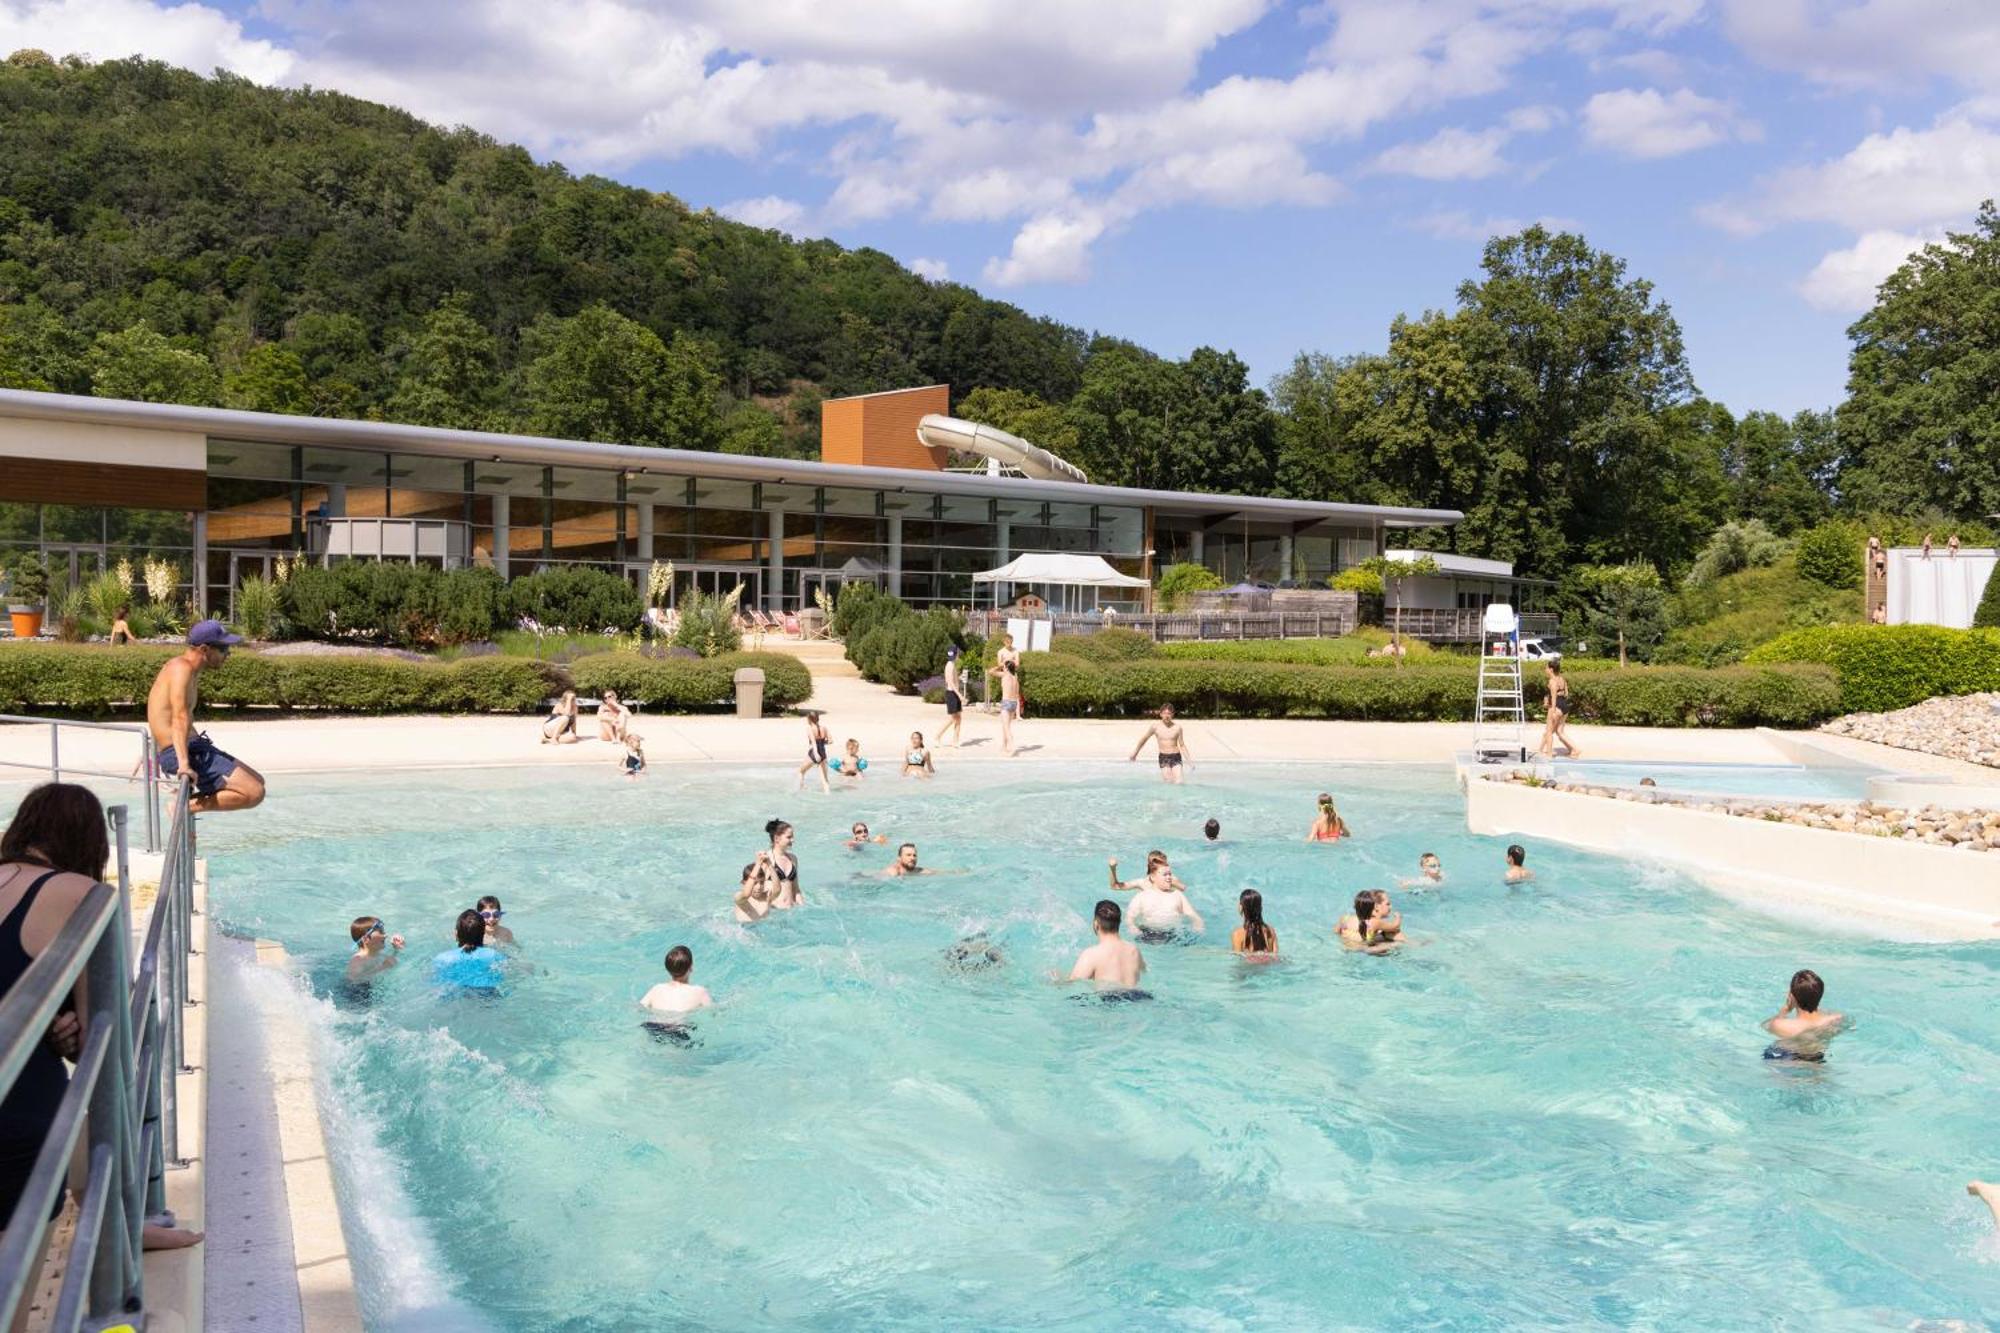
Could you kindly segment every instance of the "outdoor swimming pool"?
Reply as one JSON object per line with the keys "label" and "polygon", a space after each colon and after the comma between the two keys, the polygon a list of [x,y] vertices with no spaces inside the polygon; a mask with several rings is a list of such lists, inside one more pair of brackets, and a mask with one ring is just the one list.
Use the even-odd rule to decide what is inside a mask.
{"label": "outdoor swimming pool", "polygon": [[[329,1125],[373,1329],[958,1328],[1906,1328],[1914,1318],[1976,1318],[2000,1308],[2000,1262],[1965,1179],[1999,1171],[2000,946],[1904,946],[1803,930],[1739,910],[1675,875],[1534,843],[1532,887],[1500,884],[1501,841],[1468,836],[1449,769],[1202,767],[1186,789],[1162,788],[1147,765],[973,771],[948,767],[938,781],[796,797],[772,769],[661,772],[629,784],[608,771],[420,772],[281,783],[256,815],[203,821],[221,923],[283,941],[308,969],[332,1078]],[[1149,846],[1168,850],[1210,926],[1203,946],[1149,948],[1151,1004],[1092,1004],[1049,982],[1085,942],[1110,851],[1135,875]],[[452,915],[489,890],[503,898],[526,965],[503,999],[450,1001],[431,994],[420,960],[445,947]],[[1829,1004],[1859,1016],[1820,1068],[1766,1064],[1758,1026],[1803,964],[1828,978]],[[1394,884],[1426,849],[1442,854],[1450,879],[1441,891],[1397,895],[1413,945],[1386,959],[1342,953],[1330,932],[1357,887]],[[796,823],[807,908],[746,931],[730,923],[728,897],[772,814]],[[680,941],[719,1000],[689,1050],[654,1043],[632,1006]],[[340,993],[349,919],[367,910],[410,937],[409,961],[362,1006]],[[1225,953],[1237,889],[1260,887],[1287,961],[1249,968]],[[837,841],[857,816],[962,876],[884,883],[890,847],[851,856]],[[988,930],[1008,961],[989,975],[949,972],[943,950],[972,929]],[[1328,848],[1300,842],[1319,789],[1334,790],[1357,838]],[[1209,814],[1224,823],[1224,847],[1195,845]]]}

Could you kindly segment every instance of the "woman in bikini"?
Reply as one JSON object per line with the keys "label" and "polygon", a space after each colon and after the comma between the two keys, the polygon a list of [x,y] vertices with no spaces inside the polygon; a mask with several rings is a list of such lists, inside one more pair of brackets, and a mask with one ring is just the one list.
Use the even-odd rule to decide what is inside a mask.
{"label": "woman in bikini", "polygon": [[1243,922],[1232,934],[1232,951],[1261,961],[1275,958],[1278,952],[1278,943],[1275,931],[1264,922],[1261,893],[1254,889],[1244,889],[1239,898],[1239,911]]}
{"label": "woman in bikini", "polygon": [[1317,798],[1318,812],[1305,840],[1309,842],[1334,842],[1350,835],[1350,831],[1336,809],[1332,796],[1322,791]]}
{"label": "woman in bikini", "polygon": [[772,909],[789,909],[802,905],[803,900],[798,881],[799,869],[796,857],[791,850],[795,837],[793,826],[780,819],[773,819],[765,825],[771,844],[768,854],[770,883],[770,904]]}
{"label": "woman in bikini", "polygon": [[542,743],[574,743],[578,741],[577,726],[578,715],[577,698],[575,690],[567,690],[560,697],[542,728]]}
{"label": "woman in bikini", "polygon": [[1567,680],[1562,674],[1559,657],[1552,657],[1545,660],[1548,700],[1544,735],[1537,753],[1546,758],[1553,758],[1553,747],[1559,742],[1563,746],[1568,757],[1572,759],[1580,758],[1580,753],[1566,732],[1566,723],[1571,704]]}
{"label": "woman in bikini", "polygon": [[798,770],[798,779],[795,790],[802,790],[805,775],[814,768],[818,769],[823,791],[830,792],[831,788],[827,765],[828,759],[828,733],[820,721],[820,714],[815,711],[809,711],[804,714],[807,730],[806,758]]}
{"label": "woman in bikini", "polygon": [[600,740],[607,742],[622,742],[625,738],[631,721],[631,710],[620,702],[615,691],[607,689],[602,692],[601,700],[596,716]]}
{"label": "woman in bikini", "polygon": [[910,745],[906,753],[902,769],[902,777],[916,776],[928,778],[936,775],[931,755],[925,744],[922,732],[912,732],[910,740]]}

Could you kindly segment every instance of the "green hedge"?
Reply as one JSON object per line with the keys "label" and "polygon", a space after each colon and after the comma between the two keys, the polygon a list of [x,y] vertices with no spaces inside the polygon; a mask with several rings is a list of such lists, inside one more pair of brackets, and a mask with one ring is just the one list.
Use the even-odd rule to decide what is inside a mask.
{"label": "green hedge", "polygon": [[480,569],[446,571],[391,561],[347,560],[325,568],[302,564],[276,589],[280,627],[284,636],[397,645],[408,649],[489,639],[500,622],[500,603],[507,587],[496,571]]}
{"label": "green hedge", "polygon": [[[1478,684],[1471,664],[1408,666],[1398,672],[1358,666],[1320,666],[1279,663],[1164,660],[1101,664],[1061,653],[1026,654],[1022,674],[1032,716],[1139,716],[1168,703],[1200,716],[1280,717],[1392,721],[1469,721]],[[1576,672],[1569,676],[1576,719],[1624,725],[1807,727],[1838,713],[1839,694],[1834,672],[1817,665],[1761,668],[1735,667],[1709,671],[1684,668],[1645,668]],[[1531,710],[1540,707],[1541,682],[1532,677],[1526,682]]]}
{"label": "green hedge", "polygon": [[[1172,659],[1330,665],[1359,665],[1395,668],[1396,658],[1367,656],[1370,651],[1388,643],[1388,634],[1377,631],[1330,639],[1310,639],[1172,642],[1160,646],[1161,655]],[[1404,668],[1421,659],[1453,662],[1452,655],[1439,653],[1429,644],[1404,637]],[[1463,655],[1455,660],[1468,664],[1476,659]]]}
{"label": "green hedge", "polygon": [[1784,634],[1747,654],[1749,663],[1817,662],[1831,665],[1839,676],[1842,710],[1852,712],[1881,712],[1906,707],[1931,697],[2000,690],[2000,629],[1957,630],[1925,625],[1846,625],[1803,629]]}
{"label": "green hedge", "polygon": [[767,711],[783,710],[803,702],[812,692],[811,673],[799,659],[785,654],[745,652],[720,654],[709,658],[653,658],[630,652],[609,652],[582,657],[569,666],[575,688],[587,695],[600,695],[607,688],[653,712],[684,711],[731,705],[734,698],[734,672],[738,667],[757,666],[765,671],[764,705]]}
{"label": "green hedge", "polygon": [[1163,655],[1161,647],[1147,634],[1132,629],[1109,627],[1091,633],[1055,635],[1051,648],[1054,653],[1078,657],[1095,662],[1110,662],[1156,658]]}
{"label": "green hedge", "polygon": [[[230,707],[265,707],[364,714],[410,712],[533,712],[562,684],[561,676],[539,663],[516,658],[481,657],[449,663],[413,662],[390,658],[343,656],[268,656],[239,652],[223,667],[202,675],[203,713]],[[0,648],[0,711],[100,715],[140,711],[155,674],[174,650],[154,647],[115,648],[40,644]]]}

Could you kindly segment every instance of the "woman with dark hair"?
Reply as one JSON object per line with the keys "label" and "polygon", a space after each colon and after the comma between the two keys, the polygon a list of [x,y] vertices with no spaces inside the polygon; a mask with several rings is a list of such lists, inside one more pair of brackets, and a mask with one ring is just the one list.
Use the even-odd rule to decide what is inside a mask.
{"label": "woman with dark hair", "polygon": [[806,757],[799,768],[795,790],[802,790],[806,774],[817,768],[823,791],[830,793],[831,789],[827,766],[829,737],[817,711],[808,711],[803,714],[807,729]]}
{"label": "woman with dark hair", "polygon": [[1580,759],[1580,753],[1566,731],[1566,726],[1572,707],[1567,679],[1563,674],[1559,656],[1545,659],[1547,702],[1544,733],[1538,752],[1542,757],[1553,758],[1555,747],[1560,743],[1569,759]]}
{"label": "woman with dark hair", "polygon": [[1379,953],[1388,951],[1400,934],[1401,918],[1390,909],[1386,892],[1379,890],[1362,890],[1355,895],[1352,914],[1342,918],[1337,927],[1338,936],[1346,948]]}
{"label": "woman with dark hair", "polygon": [[1243,924],[1232,933],[1232,950],[1236,953],[1268,958],[1277,955],[1278,943],[1275,931],[1264,922],[1261,894],[1257,890],[1246,888],[1239,895],[1239,909]]}
{"label": "woman with dark hair", "polygon": [[[0,839],[0,996],[6,995],[50,944],[103,876],[111,854],[103,808],[89,789],[73,784],[45,783],[29,791]],[[80,980],[75,993],[26,1063],[0,1109],[0,1227],[12,1217],[69,1082],[64,1060],[77,1057],[88,1016],[88,997]],[[201,1234],[148,1223],[143,1240],[147,1249],[179,1248],[200,1242]]]}
{"label": "woman with dark hair", "polygon": [[802,905],[803,900],[798,881],[799,866],[796,857],[791,850],[795,837],[793,826],[780,818],[767,821],[765,831],[770,839],[769,860],[771,884],[770,906],[774,909],[788,909]]}
{"label": "woman with dark hair", "polygon": [[434,981],[449,989],[498,994],[503,978],[503,955],[486,943],[488,923],[478,909],[466,909],[457,916],[454,927],[455,946],[436,955],[432,967]]}

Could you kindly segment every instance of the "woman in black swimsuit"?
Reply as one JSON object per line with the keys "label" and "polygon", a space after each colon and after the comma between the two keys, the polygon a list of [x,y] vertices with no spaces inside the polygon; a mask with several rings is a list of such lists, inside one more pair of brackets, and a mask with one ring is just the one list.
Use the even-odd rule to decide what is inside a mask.
{"label": "woman in black swimsuit", "polygon": [[814,768],[818,768],[823,790],[830,793],[831,787],[827,769],[828,747],[828,734],[820,721],[820,713],[813,711],[804,713],[807,729],[806,756],[798,771],[798,780],[794,790],[802,790],[805,775]]}
{"label": "woman in black swimsuit", "polygon": [[798,882],[799,867],[796,857],[791,850],[794,840],[794,830],[790,824],[780,819],[773,819],[765,826],[771,845],[769,860],[772,882],[770,892],[772,910],[799,907],[803,901]]}
{"label": "woman in black swimsuit", "polygon": [[1568,758],[1579,759],[1581,754],[1566,732],[1566,723],[1571,704],[1566,678],[1562,675],[1559,657],[1545,659],[1548,701],[1544,734],[1538,752],[1543,757],[1552,759],[1554,746],[1559,742],[1565,749]]}

